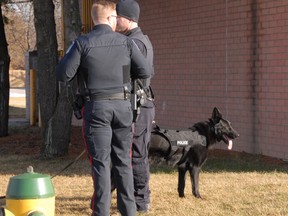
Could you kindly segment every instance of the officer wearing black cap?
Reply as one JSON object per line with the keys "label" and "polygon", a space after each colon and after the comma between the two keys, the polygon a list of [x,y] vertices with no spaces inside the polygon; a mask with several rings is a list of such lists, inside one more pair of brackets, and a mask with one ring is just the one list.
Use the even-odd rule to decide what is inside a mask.
{"label": "officer wearing black cap", "polygon": [[117,186],[117,200],[118,208],[121,214],[127,216],[136,216],[136,210],[133,183],[133,178],[130,153],[132,141],[132,111],[129,96],[129,89],[131,89],[130,78],[134,79],[139,78],[144,79],[149,77],[151,73],[151,67],[146,60],[133,41],[129,38],[121,34],[114,32],[116,27],[117,20],[116,7],[115,3],[102,0],[98,0],[97,3],[93,3],[91,12],[93,21],[95,26],[91,32],[76,39],[73,44],[60,62],[56,69],[56,74],[59,81],[70,81],[77,75],[81,74],[84,79],[85,93],[85,103],[82,110],[83,116],[83,125],[84,139],[91,165],[94,188],[94,192],[91,204],[93,212],[92,215],[105,216],[110,216],[111,191],[110,186],[110,156],[115,171]]}
{"label": "officer wearing black cap", "polygon": [[[145,92],[148,93],[147,101],[140,107],[140,112],[136,122],[134,125],[134,132],[132,148],[132,162],[134,182],[134,191],[135,199],[138,211],[147,212],[150,206],[150,191],[149,186],[150,170],[148,156],[148,145],[150,140],[152,125],[155,115],[154,97],[150,85],[150,78],[146,80],[141,80],[145,89]],[[148,36],[143,34],[143,33],[138,25],[140,10],[139,4],[134,0],[120,0],[117,5],[116,9],[118,17],[116,31],[126,35],[131,38],[137,45],[150,64],[152,67],[153,65],[153,48]],[[150,74],[154,74],[153,67]]]}

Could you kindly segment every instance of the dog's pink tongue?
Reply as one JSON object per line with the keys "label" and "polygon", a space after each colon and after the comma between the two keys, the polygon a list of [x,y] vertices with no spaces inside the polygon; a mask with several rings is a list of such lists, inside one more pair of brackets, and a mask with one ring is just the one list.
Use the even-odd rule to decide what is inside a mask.
{"label": "dog's pink tongue", "polygon": [[228,149],[231,150],[233,146],[233,141],[231,140],[229,140]]}

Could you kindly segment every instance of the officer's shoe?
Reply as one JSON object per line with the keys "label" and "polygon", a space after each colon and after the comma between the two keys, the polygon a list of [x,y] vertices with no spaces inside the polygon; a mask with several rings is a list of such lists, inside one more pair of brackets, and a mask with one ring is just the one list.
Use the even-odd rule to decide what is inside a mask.
{"label": "officer's shoe", "polygon": [[146,204],[145,203],[145,207],[140,209],[137,209],[137,211],[140,215],[144,214],[148,214],[149,210],[151,206],[150,207],[150,203]]}
{"label": "officer's shoe", "polygon": [[145,210],[137,210],[137,212],[138,214],[136,215],[144,215],[148,214],[149,210],[143,211]]}

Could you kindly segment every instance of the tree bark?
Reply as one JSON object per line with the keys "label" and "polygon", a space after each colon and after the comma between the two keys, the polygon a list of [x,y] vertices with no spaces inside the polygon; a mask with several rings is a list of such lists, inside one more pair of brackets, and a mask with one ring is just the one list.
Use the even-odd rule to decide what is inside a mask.
{"label": "tree bark", "polygon": [[5,33],[1,5],[0,6],[0,39],[1,37],[0,44],[0,137],[8,136],[8,130],[9,108],[9,89],[10,91],[9,75],[10,57],[8,51],[8,46]]}
{"label": "tree bark", "polygon": [[68,1],[63,1],[63,9],[64,29],[64,50],[66,50],[70,45],[81,33],[81,29],[82,25],[81,21],[79,5],[79,1],[77,0],[72,0]]}
{"label": "tree bark", "polygon": [[[44,158],[50,158],[64,155],[68,153],[68,151],[70,140],[71,126],[72,108],[71,104],[72,102],[71,95],[72,91],[70,87],[64,84],[59,85],[56,80],[55,71],[55,67],[58,62],[57,42],[56,35],[54,15],[54,5],[52,0],[48,0],[44,1],[40,0],[34,0],[34,4],[35,24],[37,41],[38,63],[38,72],[39,78],[38,78],[40,111],[42,124],[41,133],[42,142],[41,151],[41,156]],[[75,1],[64,1],[67,2],[74,2]],[[78,7],[78,14],[79,12],[79,5]]]}
{"label": "tree bark", "polygon": [[[63,37],[64,45],[64,50],[65,52],[68,48],[76,38],[80,36],[81,32],[82,23],[81,22],[80,11],[79,6],[79,2],[78,0],[74,0],[66,1],[63,0],[62,6],[63,14],[63,19],[64,27],[63,25],[64,39]],[[71,84],[68,85],[71,86],[70,90],[66,90],[68,91],[68,99],[72,97],[72,101],[75,93],[77,89],[77,79],[74,79]],[[66,87],[62,85],[61,89],[65,88]],[[63,83],[59,84],[63,85]]]}

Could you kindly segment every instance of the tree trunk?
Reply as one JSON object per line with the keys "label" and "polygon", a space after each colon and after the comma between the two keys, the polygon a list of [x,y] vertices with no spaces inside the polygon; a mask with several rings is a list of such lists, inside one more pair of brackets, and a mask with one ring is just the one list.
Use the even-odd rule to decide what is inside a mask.
{"label": "tree trunk", "polygon": [[81,29],[82,25],[81,21],[79,5],[79,0],[71,0],[69,1],[63,1],[63,6],[64,18],[63,16],[64,22],[64,50],[66,50],[71,44],[81,33]]}
{"label": "tree trunk", "polygon": [[[63,18],[64,24],[63,28],[64,36],[63,41],[64,39],[64,50],[66,51],[67,49],[77,37],[79,37],[81,33],[81,29],[82,25],[81,21],[79,5],[79,0],[74,0],[66,1],[62,1]],[[70,97],[73,102],[73,100],[75,93],[77,90],[77,79],[74,79],[71,84],[71,86],[70,90],[66,90],[68,91],[68,101]],[[65,86],[62,86],[61,89],[65,89]]]}
{"label": "tree trunk", "polygon": [[[71,102],[71,89],[66,85],[59,86],[56,80],[55,71],[55,67],[58,62],[57,44],[54,15],[54,5],[52,0],[48,0],[44,1],[40,0],[33,0],[34,4],[35,24],[37,40],[38,64],[38,72],[39,78],[38,78],[40,110],[42,124],[41,133],[42,142],[41,151],[41,156],[44,158],[48,158],[65,155],[68,151],[70,140],[72,109]],[[78,14],[79,12],[79,5],[78,7]]]}
{"label": "tree trunk", "polygon": [[9,91],[10,87],[9,78],[9,73],[10,57],[8,51],[8,46],[5,33],[1,5],[0,6],[0,39],[1,37],[0,44],[0,137],[3,137],[8,135],[8,130],[9,108]]}

